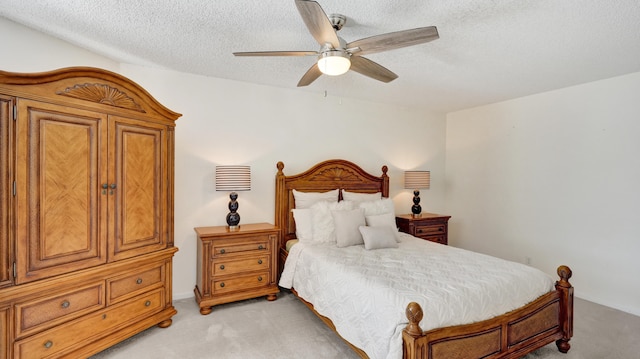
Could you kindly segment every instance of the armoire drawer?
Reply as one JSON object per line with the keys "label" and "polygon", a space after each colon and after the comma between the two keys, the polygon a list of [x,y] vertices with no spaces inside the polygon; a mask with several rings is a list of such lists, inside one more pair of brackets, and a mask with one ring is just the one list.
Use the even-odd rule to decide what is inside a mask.
{"label": "armoire drawer", "polygon": [[268,286],[270,282],[269,279],[269,271],[249,275],[232,277],[227,279],[213,280],[212,290],[214,294],[237,291],[256,288],[259,287]]}
{"label": "armoire drawer", "polygon": [[16,325],[16,337],[21,337],[42,330],[49,328],[62,322],[70,320],[91,312],[96,311],[105,307],[105,297],[104,282],[100,281],[89,285],[76,288],[62,292],[56,292],[49,295],[28,301],[22,302],[15,305]]}
{"label": "armoire drawer", "polygon": [[261,256],[255,256],[238,259],[220,259],[212,261],[212,276],[220,276],[260,270],[265,271],[269,271],[270,261],[270,256],[266,254]]}
{"label": "armoire drawer", "polygon": [[51,329],[16,342],[14,346],[14,355],[19,358],[39,358],[43,359],[56,357],[73,350],[110,333],[110,332],[132,320],[137,320],[153,314],[162,310],[164,306],[164,290],[158,289],[147,294],[133,298],[129,300],[105,309]]}
{"label": "armoire drawer", "polygon": [[116,303],[130,297],[137,295],[154,288],[164,286],[164,264],[160,262],[157,266],[146,269],[143,268],[140,272],[135,273],[131,273],[113,278],[107,279],[107,296],[109,305]]}

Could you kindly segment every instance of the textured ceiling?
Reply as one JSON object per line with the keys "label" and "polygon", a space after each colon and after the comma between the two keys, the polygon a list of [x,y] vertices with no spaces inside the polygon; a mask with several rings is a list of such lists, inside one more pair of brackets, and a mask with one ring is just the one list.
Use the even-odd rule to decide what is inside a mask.
{"label": "textured ceiling", "polygon": [[[295,91],[308,91],[427,109],[439,112],[448,112],[620,75],[640,71],[640,0],[468,0],[446,1],[420,0],[368,0],[354,1],[318,0],[326,13],[339,13],[348,16],[347,24],[338,34],[348,42],[383,33],[433,25],[438,27],[440,39],[425,44],[366,56],[396,73],[400,77],[387,85],[353,72],[337,77],[323,76],[309,86]],[[233,57],[233,51],[318,50],[319,46],[308,32],[293,1],[206,0],[101,0],[0,0],[0,15],[9,19],[122,62],[167,68],[183,72],[293,89],[301,77],[314,62],[314,57]]]}

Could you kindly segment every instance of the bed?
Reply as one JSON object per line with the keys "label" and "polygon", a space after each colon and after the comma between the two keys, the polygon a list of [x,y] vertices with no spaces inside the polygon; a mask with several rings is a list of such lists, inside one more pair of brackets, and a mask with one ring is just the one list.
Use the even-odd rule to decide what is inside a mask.
{"label": "bed", "polygon": [[[571,271],[567,266],[560,266],[557,271],[559,280],[550,282],[549,288],[519,307],[483,320],[434,328],[429,316],[434,317],[430,302],[425,302],[420,293],[415,293],[418,300],[404,303],[396,308],[382,305],[384,313],[376,313],[363,298],[378,296],[383,287],[367,284],[373,292],[367,294],[358,289],[357,296],[350,294],[349,288],[340,289],[338,284],[327,288],[327,295],[310,297],[302,290],[308,283],[298,281],[298,287],[291,285],[291,291],[320,318],[340,335],[362,358],[377,357],[400,357],[408,359],[495,358],[518,358],[554,341],[560,351],[565,353],[569,350],[573,329],[573,288],[569,282]],[[296,239],[296,223],[293,211],[296,207],[294,192],[325,192],[338,190],[339,201],[347,194],[379,194],[383,199],[389,197],[389,179],[386,166],[382,166],[382,175],[376,176],[368,173],[352,162],[336,159],[319,163],[299,174],[288,176],[284,174],[284,163],[277,163],[275,223],[281,231],[281,241],[279,251],[281,273],[288,258],[302,256],[296,252],[304,253],[307,263],[314,263],[312,253],[325,253],[326,258],[334,258],[336,249],[329,246],[315,248],[300,246],[301,250],[289,249],[286,244]],[[387,311],[390,317],[402,316],[402,327],[397,332],[397,342],[390,340],[389,354],[381,354],[374,349],[365,350],[350,341],[354,329],[366,332],[395,332],[381,324],[368,327],[359,321],[373,313],[383,318]],[[404,251],[407,256],[417,248],[419,240],[427,247],[425,254],[442,252],[452,258],[469,254],[464,251],[420,240],[405,234],[399,234],[403,237],[397,251]],[[346,316],[326,313],[325,307],[334,305],[322,302],[327,298],[331,299],[331,295],[351,309]],[[344,253],[350,252],[355,259],[371,252],[382,254],[385,250],[367,251],[357,246],[345,248]],[[335,265],[342,277],[351,277],[350,273],[341,267],[343,260],[326,260],[323,265]],[[509,285],[518,289],[517,294],[525,287],[529,286],[529,279],[520,282],[516,277]],[[353,328],[344,329],[350,319],[354,321]],[[410,292],[405,298],[414,298]],[[447,286],[446,282],[437,285]],[[386,323],[381,319],[377,323]]]}

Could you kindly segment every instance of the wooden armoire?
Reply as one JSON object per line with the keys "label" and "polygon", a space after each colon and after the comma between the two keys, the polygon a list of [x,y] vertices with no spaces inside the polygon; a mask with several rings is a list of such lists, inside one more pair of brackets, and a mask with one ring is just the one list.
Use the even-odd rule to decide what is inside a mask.
{"label": "wooden armoire", "polygon": [[152,326],[169,327],[176,312],[172,304],[172,259],[177,249],[173,244],[173,224],[174,126],[179,114],[164,107],[139,85],[120,75],[96,68],[76,67],[31,74],[0,72],[0,358],[80,358],[89,356]]}

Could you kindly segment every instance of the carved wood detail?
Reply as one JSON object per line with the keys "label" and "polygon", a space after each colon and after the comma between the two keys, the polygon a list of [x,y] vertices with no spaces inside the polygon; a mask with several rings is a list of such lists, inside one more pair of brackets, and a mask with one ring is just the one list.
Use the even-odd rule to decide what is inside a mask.
{"label": "carved wood detail", "polygon": [[117,88],[105,84],[93,83],[85,83],[83,84],[78,84],[56,92],[59,95],[71,97],[94,102],[137,111],[141,112],[145,112],[139,104],[135,100],[125,93]]}
{"label": "carved wood detail", "polygon": [[329,168],[319,173],[313,177],[308,180],[311,181],[331,181],[354,182],[361,182],[364,180],[357,175],[357,174],[350,170],[345,168],[334,168]]}

